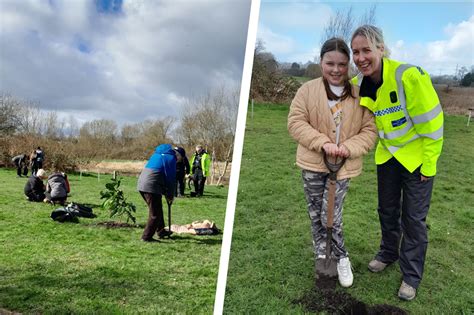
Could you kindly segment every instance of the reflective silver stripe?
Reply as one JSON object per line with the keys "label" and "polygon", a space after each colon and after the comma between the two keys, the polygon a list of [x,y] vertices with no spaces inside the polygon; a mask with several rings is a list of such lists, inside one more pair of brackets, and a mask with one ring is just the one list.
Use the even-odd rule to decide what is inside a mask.
{"label": "reflective silver stripe", "polygon": [[[406,97],[402,81],[402,74],[408,69],[415,66],[408,64],[401,64],[396,71],[396,78],[398,93],[399,103],[407,119],[406,127],[386,134],[383,130],[379,130],[379,137],[383,139],[389,140],[404,136],[413,128],[414,123],[417,124],[429,121],[436,117],[442,110],[440,103],[434,108],[428,112],[414,117],[409,117],[406,105]],[[411,142],[421,137],[426,137],[435,140],[439,139],[443,137],[443,125],[439,129],[431,133],[425,134],[420,134],[416,133],[411,139],[398,146],[391,145],[387,146],[382,143],[391,154],[393,154],[402,147]]]}
{"label": "reflective silver stripe", "polygon": [[384,133],[384,131],[383,130],[379,130],[379,137],[383,138],[388,140],[397,138],[403,136],[407,133],[409,132],[409,131],[413,126],[413,124],[411,120],[407,119],[407,122],[405,127],[401,129],[393,131],[389,133]]}
{"label": "reflective silver stripe", "polygon": [[389,147],[385,147],[388,149],[392,155],[398,150],[401,148],[393,146],[387,146]]}
{"label": "reflective silver stripe", "polygon": [[408,114],[406,107],[406,97],[402,81],[401,79],[404,72],[408,69],[415,66],[408,64],[402,64],[397,68],[396,73],[396,79],[398,91],[398,96],[400,104],[404,112],[405,116],[407,120],[411,120],[411,118]]}
{"label": "reflective silver stripe", "polygon": [[359,86],[360,87],[362,83],[363,77],[364,77],[362,73],[360,71],[357,75],[357,86]]}
{"label": "reflective silver stripe", "polygon": [[419,134],[415,134],[412,138],[399,146],[395,146],[391,145],[387,147],[386,148],[393,154],[399,149],[409,143],[419,138],[420,138],[420,136]]}
{"label": "reflective silver stripe", "polygon": [[440,104],[437,104],[433,109],[426,113],[412,117],[412,121],[416,124],[424,123],[429,121],[433,119],[438,116],[438,114],[442,112],[442,108]]}
{"label": "reflective silver stripe", "polygon": [[421,136],[433,139],[434,140],[435,140],[439,139],[443,137],[443,134],[444,126],[441,126],[439,129],[433,132],[426,134],[418,134]]}

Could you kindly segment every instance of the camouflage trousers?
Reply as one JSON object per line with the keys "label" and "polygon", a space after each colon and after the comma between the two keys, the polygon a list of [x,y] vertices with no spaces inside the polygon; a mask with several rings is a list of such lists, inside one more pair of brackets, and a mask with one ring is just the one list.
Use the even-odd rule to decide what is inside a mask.
{"label": "camouflage trousers", "polygon": [[[328,173],[314,172],[303,169],[302,174],[304,185],[304,190],[308,208],[308,212],[311,223],[311,227],[313,239],[314,252],[316,256],[326,254],[326,243],[327,235],[326,231],[327,219],[327,205],[329,182],[328,177]],[[348,253],[345,248],[343,234],[343,224],[342,220],[343,204],[349,185],[350,179],[336,180],[335,206],[334,211],[334,218],[332,236],[332,255],[338,259],[347,257]]]}

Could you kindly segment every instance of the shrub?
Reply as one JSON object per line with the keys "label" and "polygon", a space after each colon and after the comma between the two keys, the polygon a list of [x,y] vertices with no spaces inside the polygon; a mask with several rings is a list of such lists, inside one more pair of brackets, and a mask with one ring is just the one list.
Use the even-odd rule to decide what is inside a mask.
{"label": "shrub", "polygon": [[136,212],[136,206],[132,203],[127,201],[122,190],[120,188],[121,178],[119,179],[112,178],[110,183],[105,184],[106,190],[100,192],[101,199],[105,199],[101,206],[104,209],[110,211],[110,216],[111,218],[115,216],[121,217],[126,214],[127,222],[128,223],[130,219],[135,225],[136,221],[136,217],[132,214]]}

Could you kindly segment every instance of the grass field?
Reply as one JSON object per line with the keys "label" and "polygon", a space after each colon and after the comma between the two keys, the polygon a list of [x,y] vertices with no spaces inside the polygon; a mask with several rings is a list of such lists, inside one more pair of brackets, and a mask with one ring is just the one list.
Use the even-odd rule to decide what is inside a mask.
{"label": "grass field", "polygon": [[[296,144],[289,136],[286,127],[288,106],[272,105],[255,105],[254,119],[248,118],[245,137],[225,301],[224,308],[225,313],[271,314],[291,314],[306,313],[302,306],[293,302],[312,290],[314,283],[314,264],[309,220],[306,209],[300,171],[295,165]],[[380,228],[376,209],[377,205],[376,180],[373,152],[365,157],[364,174],[352,180],[344,208],[344,225],[346,246],[349,252],[354,269],[354,285],[348,289],[337,288],[368,304],[390,304],[404,309],[413,314],[470,314],[474,311],[473,296],[474,289],[472,224],[474,217],[474,157],[473,126],[467,127],[465,116],[446,116],[444,151],[439,162],[430,212],[428,218],[430,243],[428,249],[424,277],[416,299],[411,302],[401,302],[396,295],[401,279],[398,264],[394,264],[381,274],[370,273],[367,269],[367,263],[377,251],[380,238]]]}
{"label": "grass field", "polygon": [[[133,228],[107,229],[96,224],[110,220],[108,213],[100,208],[99,191],[103,189],[109,177],[83,176],[69,175],[72,193],[69,200],[92,205],[98,217],[94,219],[80,218],[80,223],[58,223],[51,220],[50,213],[56,207],[41,203],[31,203],[25,200],[23,193],[25,178],[15,178],[14,170],[0,169],[0,242],[2,247],[0,253],[0,314],[6,310],[30,314],[190,314],[210,314],[213,307],[222,235],[210,236],[175,236],[170,240],[165,239],[158,243],[142,243],[140,238],[148,211],[139,193],[135,191],[137,177],[124,177],[122,183],[125,194],[137,207],[137,222],[143,227]],[[223,227],[227,193],[227,189],[207,186],[204,198],[178,198],[172,206],[172,224],[186,224],[196,220],[209,219],[215,221],[218,227]]]}

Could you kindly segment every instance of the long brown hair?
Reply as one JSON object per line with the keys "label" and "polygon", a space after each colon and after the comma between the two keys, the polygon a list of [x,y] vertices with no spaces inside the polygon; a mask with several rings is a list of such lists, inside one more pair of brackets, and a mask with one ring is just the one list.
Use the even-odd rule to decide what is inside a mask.
{"label": "long brown hair", "polygon": [[[331,38],[324,43],[321,49],[320,56],[321,63],[325,53],[333,51],[337,51],[347,56],[350,61],[350,50],[346,43],[345,43],[343,39],[337,38]],[[348,77],[347,78],[344,83],[344,88],[341,97],[337,96],[330,88],[329,84],[323,75],[323,81],[328,99],[331,100],[337,100],[339,99],[343,100],[350,96],[350,97],[354,98],[352,91],[352,86]]]}

